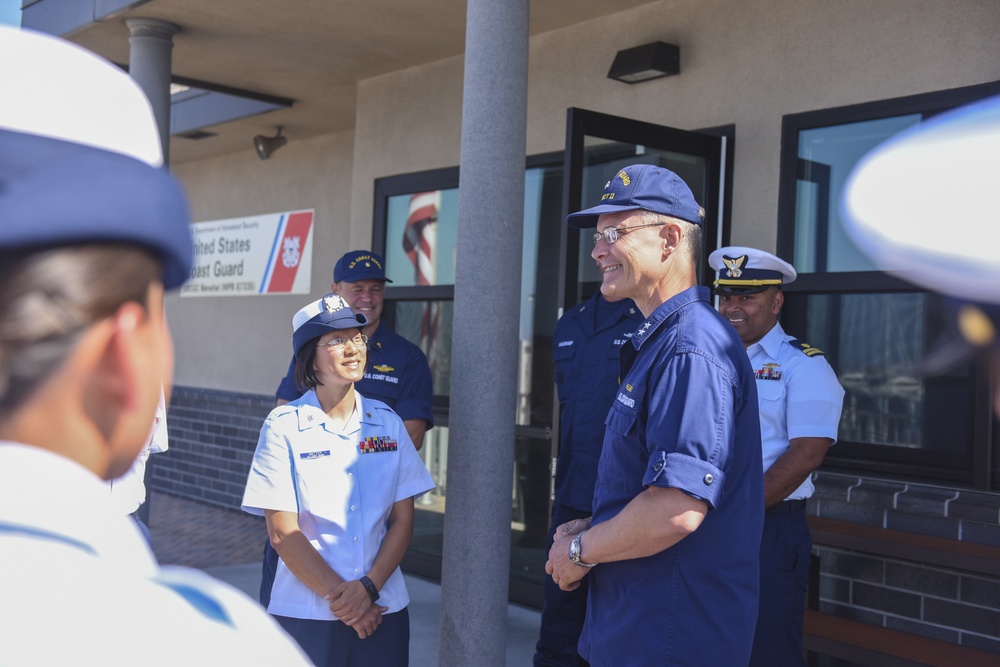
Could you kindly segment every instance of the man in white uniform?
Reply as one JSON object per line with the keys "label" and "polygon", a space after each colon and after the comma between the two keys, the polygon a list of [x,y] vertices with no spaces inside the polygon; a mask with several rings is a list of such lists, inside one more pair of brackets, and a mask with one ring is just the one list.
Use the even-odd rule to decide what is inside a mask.
{"label": "man in white uniform", "polygon": [[764,476],[765,518],[760,550],[760,604],[750,663],[751,667],[805,666],[802,635],[812,540],[805,516],[806,500],[813,495],[812,471],[821,464],[829,447],[836,442],[844,392],[821,351],[786,334],[777,320],[785,297],[780,288],[796,279],[795,268],[770,253],[747,247],[723,247],[709,256],[710,266],[718,272],[714,292],[720,297],[719,311],[735,328],[746,348],[755,374],[759,406]]}
{"label": "man in white uniform", "polygon": [[148,439],[128,471],[120,477],[107,481],[112,500],[123,514],[131,516],[137,523],[145,538],[151,543],[151,537],[149,529],[140,516],[139,509],[146,500],[145,474],[148,460],[151,454],[165,452],[169,447],[166,414],[165,397],[161,391],[161,397],[155,413],[154,421]]}
{"label": "man in white uniform", "polygon": [[156,123],[142,91],[119,69],[76,46],[51,37],[0,27],[0,62],[17,64],[0,70],[4,101],[0,108],[0,548],[0,665],[127,665],[310,664],[288,637],[245,595],[192,569],[160,568],[134,522],[114,507],[105,483],[128,470],[147,439],[161,392],[171,386],[173,350],[163,311],[164,291],[183,284],[191,268],[190,220],[179,184],[163,169]]}

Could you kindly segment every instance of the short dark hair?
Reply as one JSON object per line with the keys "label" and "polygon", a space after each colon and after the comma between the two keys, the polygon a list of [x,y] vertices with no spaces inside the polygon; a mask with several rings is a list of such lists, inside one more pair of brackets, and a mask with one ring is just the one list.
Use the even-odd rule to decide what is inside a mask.
{"label": "short dark hair", "polygon": [[30,250],[8,250],[0,253],[0,416],[5,417],[17,409],[26,398],[64,362],[85,330],[94,323],[111,316],[125,303],[134,302],[146,308],[149,287],[162,273],[160,261],[149,251],[135,245],[114,243],[94,244]]}
{"label": "short dark hair", "polygon": [[321,337],[316,337],[308,342],[300,351],[299,355],[297,356],[294,371],[294,378],[296,386],[299,390],[304,392],[314,388],[321,384],[315,374],[314,364],[317,350],[317,345]]}

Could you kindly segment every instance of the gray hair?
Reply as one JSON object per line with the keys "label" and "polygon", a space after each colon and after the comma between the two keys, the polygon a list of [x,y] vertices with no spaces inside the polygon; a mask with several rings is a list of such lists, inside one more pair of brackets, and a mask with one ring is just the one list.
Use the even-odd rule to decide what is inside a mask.
{"label": "gray hair", "polygon": [[642,209],[640,213],[641,224],[672,223],[678,223],[682,230],[682,241],[687,247],[689,257],[696,268],[702,262],[703,242],[703,231],[702,226],[677,218]]}

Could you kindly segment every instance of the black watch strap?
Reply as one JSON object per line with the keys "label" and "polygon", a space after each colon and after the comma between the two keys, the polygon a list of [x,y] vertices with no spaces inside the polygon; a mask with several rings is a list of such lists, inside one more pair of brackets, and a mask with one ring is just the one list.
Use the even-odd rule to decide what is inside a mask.
{"label": "black watch strap", "polygon": [[374,584],[368,576],[361,576],[360,581],[364,586],[373,603],[379,599],[380,593]]}

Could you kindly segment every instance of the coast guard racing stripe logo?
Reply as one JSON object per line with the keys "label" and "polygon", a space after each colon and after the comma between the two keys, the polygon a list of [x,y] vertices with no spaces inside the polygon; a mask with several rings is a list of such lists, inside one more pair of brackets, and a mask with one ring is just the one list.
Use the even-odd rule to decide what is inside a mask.
{"label": "coast guard racing stripe logo", "polygon": [[359,452],[363,454],[392,451],[397,451],[397,442],[388,438],[387,436],[376,436],[363,439],[359,444]]}

